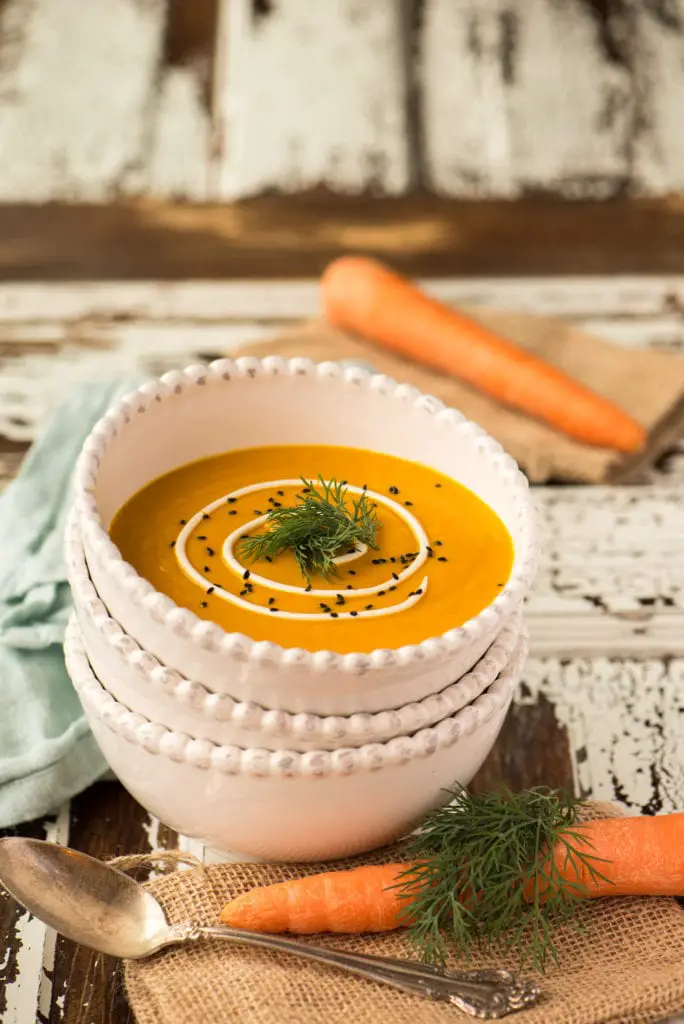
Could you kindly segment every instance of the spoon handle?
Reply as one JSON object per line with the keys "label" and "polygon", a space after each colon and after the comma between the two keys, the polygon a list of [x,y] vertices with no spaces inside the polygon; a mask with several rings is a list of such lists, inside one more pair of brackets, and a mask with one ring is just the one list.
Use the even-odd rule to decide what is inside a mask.
{"label": "spoon handle", "polygon": [[373,981],[385,984],[407,993],[436,1001],[448,1002],[473,1017],[484,1020],[498,1019],[533,1004],[541,993],[535,982],[517,977],[506,971],[487,970],[481,971],[447,971],[416,962],[341,951],[321,947],[279,936],[252,932],[221,926],[196,927],[189,925],[172,927],[172,940],[180,942],[200,938],[218,938],[239,944],[254,946],[291,954],[341,969]]}

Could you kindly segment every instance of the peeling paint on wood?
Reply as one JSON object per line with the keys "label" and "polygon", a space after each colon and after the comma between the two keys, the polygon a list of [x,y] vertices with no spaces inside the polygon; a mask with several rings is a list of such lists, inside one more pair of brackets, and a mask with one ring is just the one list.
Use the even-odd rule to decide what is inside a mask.
{"label": "peeling paint on wood", "polygon": [[684,187],[684,137],[682,131],[682,112],[684,108],[684,0],[668,0],[662,3],[636,4],[634,10],[634,31],[633,44],[635,89],[639,104],[640,124],[635,138],[633,156],[635,191],[652,195],[681,191]]}
{"label": "peeling paint on wood", "polygon": [[219,193],[225,198],[243,197],[266,191],[299,192],[322,184],[341,193],[377,192],[397,195],[407,189],[409,181],[401,5],[395,0],[376,0],[372,5],[359,0],[343,0],[331,5],[299,0],[260,5],[248,0],[224,0],[219,26],[216,98],[217,110],[217,147],[220,165]]}
{"label": "peeling paint on wood", "polygon": [[145,149],[146,113],[156,78],[165,12],[164,0],[50,0],[7,0],[0,13],[0,150],[5,156],[0,167],[0,201],[25,200],[36,202],[75,198],[98,201],[133,187]]}
{"label": "peeling paint on wood", "polygon": [[532,657],[526,667],[523,686],[517,698],[518,703],[535,702],[542,693],[553,705],[560,724],[567,729],[575,761],[579,793],[598,800],[617,801],[636,814],[680,810],[684,807],[684,664],[682,659],[652,659],[641,661],[602,658],[561,660],[557,658],[537,659]]}
{"label": "peeling paint on wood", "polygon": [[202,81],[194,68],[172,67],[165,72],[160,83],[152,121],[150,150],[139,191],[156,196],[203,201],[209,197],[209,164],[211,133],[210,119],[202,98]]}

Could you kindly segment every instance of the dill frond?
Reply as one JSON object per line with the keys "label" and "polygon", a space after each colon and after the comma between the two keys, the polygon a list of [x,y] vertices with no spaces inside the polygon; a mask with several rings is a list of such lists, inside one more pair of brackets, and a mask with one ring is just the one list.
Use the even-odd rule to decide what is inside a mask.
{"label": "dill frond", "polygon": [[253,562],[267,557],[271,558],[291,550],[304,577],[309,584],[312,576],[317,575],[327,579],[338,574],[334,558],[362,543],[373,549],[377,549],[376,534],[381,525],[375,511],[364,492],[358,498],[350,497],[346,486],[334,480],[326,481],[319,475],[318,485],[302,477],[303,492],[296,496],[300,499],[297,505],[269,509],[265,532],[242,539],[237,550],[246,559]]}
{"label": "dill frond", "polygon": [[[476,796],[460,788],[452,791],[453,802],[431,814],[419,831],[410,840],[406,858],[415,865],[403,873],[397,886],[400,898],[405,900],[410,942],[425,961],[443,965],[450,940],[466,955],[478,950],[517,951],[521,966],[543,972],[550,961],[559,962],[554,930],[563,921],[580,928],[574,916],[585,889],[572,878],[581,877],[582,868],[594,879],[603,878],[597,866],[603,862],[592,856],[585,836],[577,828],[581,804],[566,793],[540,788],[514,793],[505,788]],[[553,855],[558,844],[566,851],[560,861]]]}

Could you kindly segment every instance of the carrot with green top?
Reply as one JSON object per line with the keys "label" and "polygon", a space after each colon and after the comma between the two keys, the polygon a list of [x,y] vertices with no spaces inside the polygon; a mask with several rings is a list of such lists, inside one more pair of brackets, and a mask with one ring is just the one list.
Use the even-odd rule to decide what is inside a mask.
{"label": "carrot with green top", "polygon": [[337,259],[326,268],[322,277],[322,297],[325,316],[334,325],[356,333],[403,356],[453,376],[509,407],[520,411],[585,444],[631,453],[643,447],[647,436],[644,428],[625,411],[556,368],[520,348],[464,314],[428,297],[410,282],[376,261],[363,257],[348,256]]}
{"label": "carrot with green top", "polygon": [[[577,817],[579,805],[565,796],[541,789],[518,794],[498,793],[475,796],[457,793],[455,804],[435,812],[409,846],[410,861],[327,872],[253,889],[226,904],[221,914],[222,923],[254,931],[306,934],[321,932],[358,934],[406,927],[426,960],[438,961],[444,958],[444,936],[451,933],[464,949],[483,942],[504,941],[517,946],[531,966],[543,968],[547,956],[556,956],[552,933],[545,925],[567,919],[581,901],[608,896],[674,896],[684,894],[684,813],[647,817],[620,817],[580,823]],[[521,863],[530,867],[521,872]]]}

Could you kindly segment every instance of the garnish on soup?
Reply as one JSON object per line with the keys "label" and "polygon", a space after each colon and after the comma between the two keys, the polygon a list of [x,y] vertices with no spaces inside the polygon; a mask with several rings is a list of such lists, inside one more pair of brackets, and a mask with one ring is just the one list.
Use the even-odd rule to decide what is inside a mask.
{"label": "garnish on soup", "polygon": [[132,496],[114,518],[109,531],[125,559],[159,590],[200,617],[252,638],[310,650],[363,651],[414,644],[463,624],[496,599],[510,574],[513,552],[510,536],[496,513],[477,496],[451,478],[427,466],[381,453],[349,448],[313,445],[264,447],[228,452],[184,465],[153,481]]}
{"label": "garnish on soup", "polygon": [[377,549],[376,532],[381,527],[374,504],[370,503],[365,489],[357,499],[350,497],[348,486],[335,480],[327,481],[318,473],[318,485],[302,477],[303,490],[296,495],[297,504],[283,507],[282,502],[277,502],[267,513],[266,532],[241,538],[238,549],[248,561],[277,557],[290,549],[308,585],[315,574],[327,579],[340,575],[338,566],[340,555],[362,553],[369,548]]}

